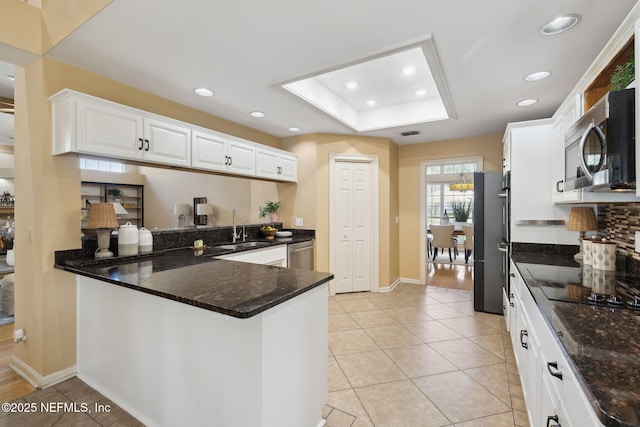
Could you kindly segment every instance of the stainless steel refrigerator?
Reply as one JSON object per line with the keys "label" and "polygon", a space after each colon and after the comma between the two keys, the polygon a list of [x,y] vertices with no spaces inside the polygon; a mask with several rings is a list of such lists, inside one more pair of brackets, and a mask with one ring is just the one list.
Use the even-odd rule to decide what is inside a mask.
{"label": "stainless steel refrigerator", "polygon": [[473,212],[474,234],[473,256],[474,280],[474,310],[491,313],[502,314],[502,290],[505,278],[503,270],[504,253],[499,249],[504,248],[503,215],[503,200],[499,197],[503,187],[501,173],[496,171],[474,173],[474,199]]}

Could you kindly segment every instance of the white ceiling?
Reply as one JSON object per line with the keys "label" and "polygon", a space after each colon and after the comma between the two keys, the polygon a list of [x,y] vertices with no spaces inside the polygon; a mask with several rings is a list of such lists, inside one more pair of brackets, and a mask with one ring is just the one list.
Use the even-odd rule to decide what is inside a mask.
{"label": "white ceiling", "polygon": [[[302,133],[316,132],[354,134],[353,130],[281,89],[277,84],[331,69],[408,45],[429,36],[433,38],[456,116],[451,120],[366,132],[362,135],[388,137],[400,144],[415,143],[503,132],[507,122],[550,117],[578,80],[634,5],[636,0],[517,0],[412,0],[378,1],[364,0],[305,2],[297,0],[247,1],[231,2],[191,0],[115,0],[91,20],[53,49],[47,56],[106,76],[146,91],[280,137],[290,136],[289,127],[300,127]],[[541,26],[560,14],[581,14],[581,21],[573,30],[554,36],[541,36],[538,31]],[[552,71],[550,78],[537,82],[524,82],[523,76],[541,70]],[[216,96],[203,99],[192,92],[198,86],[215,90]],[[537,98],[541,101],[530,107],[517,107],[516,102],[527,98]],[[248,116],[254,110],[264,111],[268,117],[261,119]],[[421,135],[402,137],[400,131],[419,130]]]}

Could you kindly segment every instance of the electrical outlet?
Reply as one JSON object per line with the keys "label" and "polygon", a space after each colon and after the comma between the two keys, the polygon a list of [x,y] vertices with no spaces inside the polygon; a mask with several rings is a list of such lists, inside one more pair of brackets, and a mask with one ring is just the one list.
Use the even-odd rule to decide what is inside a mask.
{"label": "electrical outlet", "polygon": [[298,227],[303,226],[303,218],[299,217],[298,216],[295,220],[295,225]]}
{"label": "electrical outlet", "polygon": [[635,252],[636,252],[640,253],[640,231],[636,231],[635,234]]}

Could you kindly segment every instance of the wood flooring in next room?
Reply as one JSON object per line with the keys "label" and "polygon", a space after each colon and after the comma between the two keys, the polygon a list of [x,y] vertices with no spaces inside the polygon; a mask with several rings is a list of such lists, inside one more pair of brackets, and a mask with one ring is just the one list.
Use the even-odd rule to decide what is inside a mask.
{"label": "wood flooring in next room", "polygon": [[427,279],[426,281],[427,285],[438,286],[436,287],[472,291],[473,289],[473,265],[461,265],[442,263],[427,263]]}

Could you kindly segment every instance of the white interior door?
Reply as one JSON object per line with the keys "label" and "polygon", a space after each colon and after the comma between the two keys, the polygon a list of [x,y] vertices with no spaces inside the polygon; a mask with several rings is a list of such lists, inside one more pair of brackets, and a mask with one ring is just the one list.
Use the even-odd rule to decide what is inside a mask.
{"label": "white interior door", "polygon": [[335,293],[366,291],[372,290],[373,240],[372,214],[374,210],[372,192],[372,164],[368,162],[336,161],[334,168],[334,187],[332,204],[333,216],[333,263]]}

